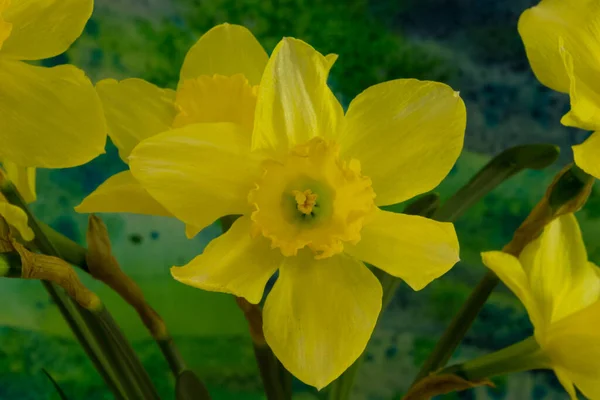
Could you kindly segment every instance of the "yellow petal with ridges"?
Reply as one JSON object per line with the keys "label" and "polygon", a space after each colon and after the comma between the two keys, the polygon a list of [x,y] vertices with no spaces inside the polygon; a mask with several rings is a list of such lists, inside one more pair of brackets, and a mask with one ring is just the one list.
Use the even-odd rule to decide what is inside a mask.
{"label": "yellow petal with ridges", "polygon": [[371,178],[376,195],[376,205],[387,205],[402,202],[436,187],[447,175],[455,163],[462,149],[466,124],[466,113],[464,103],[457,92],[445,84],[411,79],[401,79],[382,83],[371,87],[360,94],[352,101],[346,114],[345,132],[340,136],[341,154],[342,159],[356,158],[360,161],[363,174]]}
{"label": "yellow petal with ridges", "polygon": [[192,123],[209,122],[230,122],[242,125],[248,132],[250,136],[253,129],[257,87],[251,87],[244,75],[238,74],[229,77],[218,75],[209,76],[204,75],[197,78],[183,81],[178,88],[176,95],[176,103],[179,111],[173,123],[175,129]]}
{"label": "yellow petal with ridges", "polygon": [[402,279],[414,290],[420,290],[432,281],[449,271],[459,260],[459,243],[453,225],[449,223],[436,221],[419,216],[414,216],[378,210],[372,220],[364,225],[361,232],[361,239],[355,246],[345,245],[345,251],[355,257]]}
{"label": "yellow petal with ridges", "polygon": [[36,169],[31,167],[21,167],[12,162],[5,160],[2,164],[3,168],[5,171],[9,180],[14,183],[17,189],[25,201],[29,203],[36,201]]}
{"label": "yellow petal with ridges", "polygon": [[574,159],[576,164],[587,173],[599,179],[600,179],[600,132],[596,132],[580,145],[573,146]]}
{"label": "yellow petal with ridges", "polygon": [[597,328],[600,324],[600,302],[597,301],[591,305],[574,313],[551,325],[543,337],[542,347],[550,357],[554,365],[564,371],[566,376],[575,384],[587,398],[593,399],[600,398],[600,332]]}
{"label": "yellow petal with ridges", "polygon": [[4,218],[8,224],[16,229],[25,241],[30,241],[34,239],[34,233],[31,229],[28,224],[28,219],[26,213],[22,209],[7,202],[6,201],[3,196],[0,195],[0,216]]}
{"label": "yellow petal with ridges", "polygon": [[217,74],[227,76],[242,74],[247,78],[251,85],[257,85],[260,81],[263,71],[268,60],[268,56],[260,44],[249,30],[242,26],[225,23],[214,27],[205,33],[191,48],[186,56],[181,70],[180,81],[197,78],[202,75],[212,75]]}
{"label": "yellow petal with ridges", "polygon": [[3,14],[5,20],[13,25],[11,34],[0,49],[0,56],[21,60],[40,60],[58,55],[66,51],[81,34],[93,11],[93,0],[13,0]]}
{"label": "yellow petal with ridges", "polygon": [[566,1],[560,0],[543,0],[537,5],[523,12],[519,20],[518,29],[524,44],[529,61],[536,76],[541,83],[557,91],[569,93],[569,78],[563,62],[561,58],[559,40],[563,37],[564,45],[584,71],[598,71],[600,67],[600,55],[597,51],[600,41],[600,5],[597,1],[583,0]]}
{"label": "yellow petal with ridges", "polygon": [[142,140],[170,129],[173,123],[177,110],[174,103],[175,97],[175,91],[168,89],[162,89],[144,80],[132,78],[123,80],[119,82],[113,79],[103,80],[97,83],[96,88],[103,105],[108,127],[108,132],[113,142],[119,150],[120,157],[127,163],[132,149]]}
{"label": "yellow petal with ridges", "polygon": [[327,58],[303,41],[291,38],[284,38],[276,47],[269,60],[259,87],[252,144],[253,150],[266,150],[279,155],[283,154],[295,145],[307,143],[312,137],[322,137],[326,139],[335,139],[341,132],[343,121],[343,109],[326,83],[333,58]]}
{"label": "yellow petal with ridges", "polygon": [[18,61],[10,61],[0,58],[0,144],[0,159],[7,159],[23,167],[65,168],[83,164],[103,153],[106,140],[106,126],[101,104],[92,84],[81,70],[69,65],[47,68],[29,65]]}
{"label": "yellow petal with ridges", "polygon": [[375,326],[381,308],[382,292],[380,283],[364,264],[346,255],[338,255],[325,259],[315,260],[311,252],[304,250],[294,257],[286,257],[279,273],[279,277],[267,298],[263,311],[264,321],[263,325],[266,341],[282,364],[295,376],[302,381],[319,389],[323,388],[343,373],[363,352]]}
{"label": "yellow petal with ridges", "polygon": [[235,221],[231,228],[221,236],[211,241],[202,253],[185,266],[171,268],[171,273],[175,279],[187,285],[210,291],[229,293],[242,297],[255,305],[260,302],[267,282],[279,267],[282,261],[283,257],[278,250],[271,249],[269,241],[263,237],[252,238],[251,233],[251,223],[249,217],[244,216]]}
{"label": "yellow petal with ridges", "polygon": [[6,9],[10,4],[10,0],[0,0],[0,51],[3,44],[10,34],[12,30],[12,24],[4,20],[3,14]]}
{"label": "yellow petal with ridges", "polygon": [[561,37],[559,41],[560,50],[570,82],[569,90],[571,109],[561,120],[562,124],[588,130],[595,130],[600,129],[600,84],[596,78],[596,74],[600,72],[600,67],[595,71],[590,73],[586,76],[585,70],[581,65],[579,60],[574,60],[568,49],[564,48],[564,42]]}
{"label": "yellow petal with ridges", "polygon": [[247,196],[261,173],[260,160],[250,153],[250,137],[242,127],[229,123],[190,125],[154,136],[140,143],[130,155],[130,167],[133,175],[152,196],[177,218],[200,229],[209,225],[221,216],[245,214],[250,211]]}
{"label": "yellow petal with ridges", "polygon": [[588,263],[587,256],[581,233],[576,219],[573,214],[567,214],[556,219],[546,226],[540,237],[528,245],[524,250],[520,258],[523,268],[528,276],[532,295],[537,303],[546,321],[556,321],[596,301],[600,295],[600,281],[596,268],[593,264]]}
{"label": "yellow petal with ridges", "polygon": [[543,329],[546,325],[546,321],[543,317],[536,301],[531,292],[530,284],[527,276],[521,264],[517,258],[509,254],[498,251],[492,251],[481,253],[483,264],[493,271],[504,284],[516,295],[527,310],[530,319],[536,329]]}
{"label": "yellow petal with ridges", "polygon": [[149,215],[168,216],[172,216],[167,210],[154,199],[150,195],[133,176],[130,171],[124,171],[114,175],[109,178],[84,199],[74,210],[80,213],[129,213]]}

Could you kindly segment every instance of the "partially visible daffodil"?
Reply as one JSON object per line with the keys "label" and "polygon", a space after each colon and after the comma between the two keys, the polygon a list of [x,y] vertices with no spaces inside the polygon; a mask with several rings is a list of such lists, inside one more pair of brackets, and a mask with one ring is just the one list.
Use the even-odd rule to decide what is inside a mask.
{"label": "partially visible daffodil", "polygon": [[[123,161],[127,163],[132,149],[142,140],[167,130],[201,122],[229,122],[238,124],[250,135],[253,127],[257,88],[268,59],[266,52],[248,29],[242,26],[225,23],[214,27],[203,35],[187,54],[180,72],[180,79],[177,90],[163,89],[141,79],[128,79],[118,82],[112,79],[100,81],[97,85],[97,90],[103,103],[111,137]],[[128,170],[111,177],[86,198],[75,210],[79,212],[125,212],[165,216],[172,215],[145,191]],[[187,233],[190,237],[196,234],[198,229],[188,225]]]}
{"label": "partially visible daffodil", "polygon": [[593,399],[600,398],[600,307],[600,269],[588,260],[578,223],[572,213],[557,218],[545,228],[541,236],[527,246],[518,258],[502,252],[487,252],[482,254],[484,264],[496,273],[501,280],[517,295],[526,308],[535,330],[535,339],[545,355],[538,368],[552,368],[572,399],[577,399],[574,384],[587,397]]}
{"label": "partially visible daffodil", "polygon": [[252,134],[239,123],[196,123],[146,139],[136,146],[129,158],[132,174],[155,199],[175,216],[190,225],[203,228],[224,215],[242,215],[225,234],[211,242],[204,252],[184,267],[171,269],[174,277],[185,284],[212,291],[232,293],[256,304],[261,301],[267,280],[278,270],[280,274],[264,305],[264,335],[270,347],[288,370],[305,382],[320,389],[339,376],[364,350],[381,309],[382,287],[364,263],[370,263],[400,278],[417,291],[449,270],[459,259],[459,244],[452,224],[380,210],[379,206],[401,202],[434,188],[449,172],[462,149],[466,120],[464,104],[457,92],[441,83],[412,80],[395,80],[370,87],[352,101],[346,114],[326,83],[335,56],[324,56],[300,40],[286,38],[278,44],[267,64],[259,86]]}
{"label": "partially visible daffodil", "polygon": [[560,121],[565,125],[597,132],[582,144],[573,147],[576,164],[590,174],[600,179],[600,123],[600,50],[600,3],[596,0],[543,0],[538,5],[527,10],[521,15],[518,28],[524,43],[528,58],[534,73],[541,83],[554,90],[570,94],[571,109]]}
{"label": "partially visible daffodil", "polygon": [[[0,144],[0,160],[8,178],[15,183],[25,200],[30,202],[35,200],[35,167],[64,168],[84,164],[103,152],[106,138],[106,129],[101,104],[92,84],[81,70],[71,65],[63,65],[52,68],[47,68],[31,65],[27,61],[45,59],[63,53],[80,35],[93,10],[93,0],[0,0]],[[28,241],[33,237],[23,212],[8,204],[1,198],[0,203],[0,214],[16,227]]]}

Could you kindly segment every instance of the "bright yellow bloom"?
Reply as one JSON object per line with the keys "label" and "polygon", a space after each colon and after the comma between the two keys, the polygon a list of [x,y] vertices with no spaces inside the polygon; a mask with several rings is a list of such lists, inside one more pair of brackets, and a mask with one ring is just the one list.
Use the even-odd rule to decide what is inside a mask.
{"label": "bright yellow bloom", "polygon": [[600,308],[600,269],[588,260],[578,223],[573,213],[560,217],[547,226],[541,236],[526,247],[518,259],[511,255],[500,252],[487,252],[482,254],[484,264],[495,272],[498,276],[517,296],[525,306],[535,329],[535,339],[551,361],[551,366],[572,399],[577,399],[574,387],[575,384],[586,397],[594,399],[600,398]]}
{"label": "bright yellow bloom", "polygon": [[524,43],[528,58],[535,74],[541,83],[556,91],[570,94],[571,110],[560,121],[565,125],[597,132],[582,144],[573,147],[575,161],[582,169],[600,179],[600,113],[600,30],[600,3],[596,0],[544,0],[536,6],[525,11],[519,21],[519,31]]}
{"label": "bright yellow bloom", "polygon": [[[248,29],[240,25],[221,24],[206,32],[187,53],[180,74],[180,79],[177,90],[163,89],[140,79],[127,79],[119,82],[109,79],[97,83],[97,90],[103,103],[109,127],[109,135],[118,148],[121,158],[127,163],[130,152],[140,141],[170,129],[201,122],[229,122],[238,124],[250,134],[254,121],[257,88],[268,59],[266,52]],[[172,215],[145,191],[128,170],[111,177],[91,194],[75,209],[79,212],[127,212],[152,215]],[[187,234],[191,237],[200,230],[188,225]]]}
{"label": "bright yellow bloom", "polygon": [[267,342],[288,370],[305,382],[320,389],[339,376],[363,352],[380,312],[382,287],[363,262],[370,263],[400,278],[417,291],[449,270],[458,261],[459,244],[452,224],[382,210],[377,207],[401,202],[434,188],[449,172],[462,149],[466,120],[464,104],[456,91],[441,83],[399,79],[370,87],[352,101],[346,114],[326,83],[335,56],[324,56],[300,40],[286,38],[277,45],[264,71],[258,92],[253,132],[248,132],[242,125],[229,123],[193,124],[143,140],[130,155],[131,173],[154,198],[180,220],[202,229],[224,215],[242,215],[225,234],[211,242],[202,254],[183,267],[171,269],[174,277],[185,284],[208,290],[231,293],[257,304],[261,299],[267,281],[277,270],[280,274],[264,305],[264,331]]}
{"label": "bright yellow bloom", "polygon": [[46,68],[31,65],[19,60],[40,60],[61,54],[79,37],[92,12],[93,0],[0,0],[0,143],[0,160],[7,160],[24,167],[66,168],[84,164],[103,152],[106,138],[106,130],[100,102],[91,83],[82,71],[70,65]]}
{"label": "bright yellow bloom", "polygon": [[[106,138],[106,129],[101,104],[92,84],[82,71],[70,65],[46,68],[31,65],[24,61],[45,59],[63,53],[80,36],[93,8],[93,0],[0,0],[0,144],[0,160],[7,175],[18,187],[26,201],[35,201],[35,167],[58,168],[73,167],[87,162],[103,152]],[[0,205],[0,214],[18,228],[24,238],[32,239],[33,235],[27,226],[26,215],[3,201]]]}

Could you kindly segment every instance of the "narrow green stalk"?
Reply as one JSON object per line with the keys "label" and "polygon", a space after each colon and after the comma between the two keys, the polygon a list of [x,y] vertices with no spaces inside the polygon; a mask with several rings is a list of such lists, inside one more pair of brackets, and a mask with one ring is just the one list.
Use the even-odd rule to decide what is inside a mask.
{"label": "narrow green stalk", "polygon": [[[80,343],[90,359],[116,399],[128,399],[126,390],[107,367],[107,360],[98,348],[92,337],[91,333],[86,325],[82,312],[84,310],[79,307],[56,285],[50,282],[42,281],[42,283],[57,306],[77,339]],[[21,258],[18,252],[14,251],[0,254],[0,261],[2,265],[2,272],[0,276],[7,278],[17,278],[21,277]]]}
{"label": "narrow green stalk", "polygon": [[157,343],[172,372],[177,376],[187,369],[187,366],[185,362],[178,349],[174,343],[172,337],[169,336],[165,338],[157,340]]}
{"label": "narrow green stalk", "polygon": [[468,330],[483,307],[489,296],[500,280],[492,271],[488,271],[484,277],[475,288],[460,309],[456,314],[443,334],[438,341],[427,359],[423,364],[413,383],[413,384],[444,365],[448,362],[454,350],[460,343]]}
{"label": "narrow green stalk", "polygon": [[[63,259],[71,264],[76,266],[89,273],[86,257],[87,253],[86,249],[42,222],[38,222],[40,228],[43,232],[51,241],[55,246]],[[174,376],[176,377],[188,368],[172,338],[168,334],[163,338],[155,339]]]}
{"label": "narrow green stalk", "polygon": [[[253,341],[253,348],[267,400],[291,400],[292,396],[292,376],[283,366],[273,353],[271,349],[264,341],[264,337],[262,333],[262,311],[256,305],[253,309],[255,320],[248,315],[246,310],[240,306],[248,321]],[[235,215],[230,215],[220,218],[223,233],[227,232],[239,216]],[[255,334],[261,336],[260,340],[252,335],[252,327],[254,328]],[[249,304],[242,298],[242,303]],[[240,303],[238,298],[238,305],[242,304]]]}
{"label": "narrow green stalk", "polygon": [[253,349],[263,384],[265,393],[267,400],[284,400],[291,399],[291,394],[286,394],[286,385],[283,383],[286,377],[282,377],[280,363],[275,356],[270,348],[266,344],[264,345],[253,343]]}
{"label": "narrow green stalk", "polygon": [[[42,283],[58,307],[65,320],[116,398],[121,399],[160,399],[158,394],[147,373],[133,350],[108,312],[104,310],[100,313],[93,313],[79,306],[56,285],[48,282]],[[43,254],[60,257],[60,253],[46,235],[13,184],[5,179],[0,186],[0,190],[8,202],[21,208],[28,215],[28,222],[35,235],[34,244]]]}
{"label": "narrow green stalk", "polygon": [[[589,195],[594,181],[592,177],[581,170],[573,164],[559,172],[543,197],[527,218],[515,232],[512,240],[504,247],[503,251],[518,257],[525,246],[540,234],[546,224],[550,223],[556,217],[563,214],[576,211],[583,206]],[[424,363],[412,385],[432,372],[443,367],[451,357],[499,281],[497,277],[492,271],[488,271],[455,316],[430,355]]]}
{"label": "narrow green stalk", "polygon": [[537,369],[547,369],[551,368],[551,362],[547,355],[546,355],[532,336],[522,341],[500,350],[466,362],[450,366],[438,372],[437,375],[450,374],[454,374],[471,381],[475,381],[502,375]]}
{"label": "narrow green stalk", "polygon": [[[430,194],[422,197],[409,204],[403,213],[426,216],[437,221],[453,222],[472,206],[503,182],[524,169],[544,169],[558,159],[559,150],[557,146],[546,144],[535,144],[514,147],[506,150],[495,157],[489,162],[466,184],[462,187],[442,205],[438,206],[436,195]],[[349,397],[358,370],[362,362],[364,352],[347,371],[331,385],[329,400],[345,400]],[[379,279],[383,289],[382,311],[388,306],[402,280],[376,269],[375,274]]]}

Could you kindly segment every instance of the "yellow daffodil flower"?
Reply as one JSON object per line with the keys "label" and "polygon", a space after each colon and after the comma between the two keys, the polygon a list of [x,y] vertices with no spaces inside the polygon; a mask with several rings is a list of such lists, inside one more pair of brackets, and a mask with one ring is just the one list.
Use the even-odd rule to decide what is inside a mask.
{"label": "yellow daffodil flower", "polygon": [[526,308],[535,330],[535,339],[549,360],[548,365],[540,365],[540,368],[552,368],[572,399],[577,400],[574,384],[587,398],[600,399],[600,332],[597,328],[600,324],[600,269],[588,260],[578,223],[573,214],[567,214],[555,220],[545,228],[541,236],[526,247],[519,258],[500,252],[487,252],[482,254],[484,264],[496,273],[501,280],[514,292]]}
{"label": "yellow daffodil flower", "polygon": [[[63,53],[80,36],[93,8],[93,0],[0,0],[0,143],[0,160],[8,178],[15,183],[25,200],[30,202],[35,200],[35,167],[58,168],[73,167],[87,162],[103,152],[106,138],[106,129],[101,104],[92,84],[81,70],[70,65],[47,68],[31,65],[27,61],[46,59]],[[25,214],[19,209],[6,203],[2,197],[0,201],[0,215],[17,228],[26,240],[33,239],[33,234],[28,227]]]}
{"label": "yellow daffodil flower", "polygon": [[174,278],[186,284],[211,291],[231,293],[255,303],[260,302],[268,279],[278,270],[280,274],[264,305],[264,332],[267,342],[284,366],[301,380],[320,389],[339,376],[364,350],[381,309],[382,288],[364,261],[400,278],[417,291],[448,271],[459,259],[459,246],[453,225],[419,217],[383,211],[377,207],[401,202],[434,188],[449,172],[462,149],[466,120],[464,103],[457,93],[445,84],[408,79],[386,82],[369,88],[352,101],[346,114],[326,83],[335,56],[324,56],[300,40],[286,38],[278,44],[267,64],[258,90],[253,130],[250,134],[241,124],[211,123],[192,124],[151,137],[138,144],[129,157],[132,174],[156,200],[178,219],[201,229],[224,215],[242,215],[225,234],[212,241],[204,251],[184,267],[171,269]]}
{"label": "yellow daffodil flower", "polygon": [[600,30],[600,2],[593,0],[543,0],[536,6],[527,10],[521,15],[518,27],[532,68],[539,81],[546,86],[557,91],[570,94],[571,110],[560,121],[565,125],[597,132],[582,144],[573,147],[575,162],[586,172],[600,179],[600,113]]}
{"label": "yellow daffodil flower", "polygon": [[[126,163],[133,148],[142,140],[170,129],[200,122],[229,122],[238,124],[250,134],[253,128],[257,89],[268,58],[266,52],[248,29],[240,25],[222,24],[213,28],[203,35],[187,54],[180,72],[180,79],[177,90],[163,89],[140,79],[127,79],[119,82],[109,79],[97,83],[97,90],[103,103],[109,127],[109,135],[119,150],[120,156]],[[75,210],[79,212],[127,212],[141,214],[171,216],[169,212],[146,192],[128,170],[111,177],[86,198]],[[198,229],[188,225],[187,231],[189,238],[197,233]]]}
{"label": "yellow daffodil flower", "polygon": [[44,59],[63,53],[80,35],[93,10],[93,0],[0,0],[0,143],[0,160],[11,162],[23,167],[65,168],[84,164],[103,152],[106,138],[106,131],[101,104],[90,81],[81,70],[70,65],[63,65],[52,68],[47,68],[31,65],[23,61]]}

